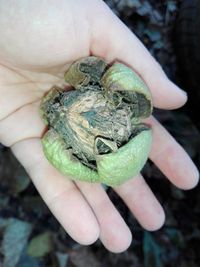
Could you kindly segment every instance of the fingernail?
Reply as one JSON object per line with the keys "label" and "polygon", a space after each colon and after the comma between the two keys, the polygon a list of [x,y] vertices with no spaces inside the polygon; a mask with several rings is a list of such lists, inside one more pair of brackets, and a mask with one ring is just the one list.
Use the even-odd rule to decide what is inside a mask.
{"label": "fingernail", "polygon": [[186,97],[188,96],[187,92],[180,88],[180,87],[173,83],[174,86],[176,90],[180,92],[181,93]]}
{"label": "fingernail", "polygon": [[173,85],[175,90],[176,91],[178,95],[177,95],[179,100],[178,103],[179,101],[179,106],[176,107],[180,107],[182,106],[186,103],[188,99],[188,95],[186,91],[182,90],[182,89],[172,82],[170,81]]}
{"label": "fingernail", "polygon": [[181,92],[187,99],[188,95],[187,92],[182,89],[181,88],[177,86],[178,90],[181,91]]}

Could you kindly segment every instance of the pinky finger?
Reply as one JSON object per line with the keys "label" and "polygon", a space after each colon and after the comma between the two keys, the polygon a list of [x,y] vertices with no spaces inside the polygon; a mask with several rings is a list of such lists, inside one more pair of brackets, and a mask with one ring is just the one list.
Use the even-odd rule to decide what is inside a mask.
{"label": "pinky finger", "polygon": [[163,224],[165,219],[165,215],[163,209],[142,176],[139,175],[119,186],[114,188],[114,189],[123,200],[129,208],[130,210],[141,225],[146,229],[150,231],[156,230],[160,228]]}

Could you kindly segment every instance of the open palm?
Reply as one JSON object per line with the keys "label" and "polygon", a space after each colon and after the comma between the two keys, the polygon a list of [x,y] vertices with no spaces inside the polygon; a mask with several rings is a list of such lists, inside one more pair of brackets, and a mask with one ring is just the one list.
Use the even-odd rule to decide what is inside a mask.
{"label": "open palm", "polygon": [[[39,114],[39,106],[41,98],[53,85],[64,86],[63,76],[68,66],[76,60],[84,56],[93,55],[102,57],[109,61],[118,60],[132,67],[143,79],[149,87],[152,93],[154,105],[159,108],[170,109],[182,106],[186,101],[186,95],[175,85],[169,81],[158,64],[151,56],[141,43],[109,9],[104,3],[98,0],[73,1],[33,0],[29,1],[23,0],[16,1],[8,0],[0,0],[0,94],[0,142],[10,147],[15,155],[26,169],[42,197],[52,212],[70,235],[78,242],[85,244],[89,244],[100,238],[105,247],[114,252],[119,252],[125,250],[131,242],[131,233],[128,227],[112,203],[101,185],[70,181],[51,166],[45,158],[42,149],[40,139],[44,131],[44,125]],[[187,189],[194,187],[198,181],[198,171],[188,156],[180,146],[154,118],[150,118],[148,122],[152,125],[153,133],[153,143],[150,158],[172,182],[180,188]],[[162,226],[164,219],[164,213],[162,208],[140,174],[119,187],[114,188],[144,228],[151,230],[155,230]]]}

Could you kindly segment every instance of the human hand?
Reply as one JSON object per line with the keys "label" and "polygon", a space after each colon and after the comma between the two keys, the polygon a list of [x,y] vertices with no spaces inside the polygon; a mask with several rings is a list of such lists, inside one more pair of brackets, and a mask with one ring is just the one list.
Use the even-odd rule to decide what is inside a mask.
{"label": "human hand", "polygon": [[[114,252],[120,252],[126,250],[131,241],[131,232],[121,216],[112,203],[101,185],[82,182],[73,182],[62,175],[49,164],[43,153],[40,140],[45,128],[39,114],[39,107],[40,101],[44,94],[54,85],[62,86],[64,82],[64,73],[70,64],[81,57],[92,55],[102,57],[108,61],[117,60],[122,62],[134,69],[143,79],[151,90],[154,104],[157,108],[170,109],[182,106],[187,100],[186,95],[175,85],[169,81],[158,64],[135,36],[109,9],[101,0],[70,1],[36,0],[24,1],[0,0],[0,90],[1,94],[0,105],[0,142],[9,147],[25,168],[42,197],[52,212],[71,237],[81,244],[91,244],[99,237],[107,249]],[[180,188],[187,189],[193,188],[198,182],[199,173],[189,157],[181,147],[153,117],[147,120],[152,125],[153,135],[153,141],[150,159],[157,165],[170,181]],[[120,186],[113,188],[126,204],[142,226],[148,230],[155,230],[161,227],[164,221],[164,211],[147,185],[141,174]]]}

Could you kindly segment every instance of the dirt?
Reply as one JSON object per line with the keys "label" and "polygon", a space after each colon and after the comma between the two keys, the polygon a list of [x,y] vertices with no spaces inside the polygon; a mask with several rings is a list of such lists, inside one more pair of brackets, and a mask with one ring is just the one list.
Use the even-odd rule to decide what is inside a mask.
{"label": "dirt", "polygon": [[[26,173],[13,156],[9,150],[0,144],[0,266],[9,267],[41,267],[45,266],[52,267],[134,267],[196,267],[200,266],[200,258],[199,254],[200,248],[200,198],[199,187],[190,191],[182,191],[171,185],[156,167],[149,161],[143,172],[145,179],[164,207],[166,214],[166,220],[164,225],[158,232],[147,232],[140,226],[124,204],[112,190],[108,188],[108,193],[113,202],[117,207],[131,229],[133,236],[133,241],[130,247],[126,252],[119,254],[114,254],[107,251],[99,241],[92,245],[87,247],[79,245],[70,238],[52,215],[37,192]],[[107,0],[107,2],[114,11],[142,41],[161,64],[169,77],[176,83],[180,83],[181,78],[177,71],[176,57],[173,49],[174,43],[173,35],[175,22],[179,8],[179,1],[131,0]],[[200,134],[184,109],[180,109],[176,111],[167,111],[155,110],[154,114],[186,150],[199,168],[200,165]],[[17,246],[23,238],[23,246]],[[43,245],[42,249],[38,249],[41,241]]]}

